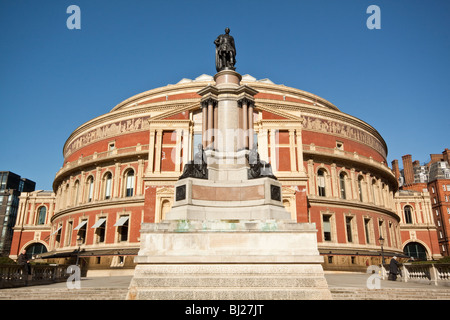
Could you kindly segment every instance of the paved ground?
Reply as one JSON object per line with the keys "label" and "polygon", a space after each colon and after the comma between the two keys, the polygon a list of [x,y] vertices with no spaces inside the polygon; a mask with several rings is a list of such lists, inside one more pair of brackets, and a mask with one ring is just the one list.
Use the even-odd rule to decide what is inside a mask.
{"label": "paved ground", "polygon": [[[326,272],[325,275],[330,288],[367,288],[367,281],[371,275],[363,273]],[[82,278],[81,283],[81,287],[88,288],[128,288],[131,280],[132,276],[112,276],[110,277],[90,277]],[[415,288],[424,290],[431,289],[446,289],[450,290],[450,286],[437,286],[429,284],[412,282],[402,282],[400,276],[395,282],[386,280],[381,280],[380,287],[383,288],[396,288],[411,289]],[[46,288],[66,288],[66,283],[64,282],[39,286],[32,286],[35,288],[39,287]]]}

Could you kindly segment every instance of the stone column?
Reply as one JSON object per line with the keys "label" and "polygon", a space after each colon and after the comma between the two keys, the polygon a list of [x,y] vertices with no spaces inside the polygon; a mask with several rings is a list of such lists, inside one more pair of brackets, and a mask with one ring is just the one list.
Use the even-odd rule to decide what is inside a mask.
{"label": "stone column", "polygon": [[330,190],[332,194],[331,196],[337,198],[341,197],[340,196],[340,194],[339,189],[340,191],[339,182],[339,178],[337,172],[336,163],[332,163],[331,166],[331,175],[330,173],[331,181],[331,188]]}
{"label": "stone column", "polygon": [[177,129],[176,132],[176,138],[175,165],[175,171],[177,172],[181,172],[181,164],[182,160],[181,160],[182,142],[181,144],[182,136],[182,131],[181,129]]}
{"label": "stone column", "polygon": [[203,147],[206,149],[213,149],[213,139],[214,121],[213,123],[214,117],[214,101],[210,98],[207,102],[208,107],[207,118],[207,145]]}
{"label": "stone column", "polygon": [[162,129],[157,129],[156,142],[155,161],[155,173],[160,173],[161,169],[161,161],[162,143]]}
{"label": "stone column", "polygon": [[249,138],[249,133],[248,128],[249,130],[248,115],[248,100],[246,99],[242,99],[242,125],[243,123],[242,132],[243,144],[241,147],[245,149],[249,149],[249,143],[248,136]]}
{"label": "stone column", "polygon": [[309,184],[309,191],[310,195],[315,195],[317,194],[315,181],[316,177],[314,169],[314,161],[311,159],[307,161],[308,170]]}
{"label": "stone column", "polygon": [[302,131],[298,129],[296,131],[296,135],[297,153],[297,167],[299,172],[305,172],[303,162],[303,154],[302,135]]}
{"label": "stone column", "polygon": [[142,187],[143,183],[144,162],[144,160],[143,159],[139,159],[138,162],[138,168],[136,176],[136,195],[143,195]]}
{"label": "stone column", "polygon": [[203,101],[202,104],[202,144],[205,149],[207,145],[207,136],[208,118],[208,112],[207,105],[206,101]]}
{"label": "stone column", "polygon": [[218,127],[218,106],[216,101],[214,104],[213,113],[214,111],[214,121],[213,126],[214,124],[213,139],[213,149],[216,150],[217,150],[217,140],[216,131]]}
{"label": "stone column", "polygon": [[155,130],[150,130],[149,146],[148,163],[147,167],[146,174],[150,174],[153,173],[154,167],[155,146]]}
{"label": "stone column", "polygon": [[270,129],[270,161],[272,168],[272,170],[275,172],[279,170],[277,170],[276,153],[276,129]]}
{"label": "stone column", "polygon": [[[189,129],[183,129],[183,148],[182,146],[183,154],[183,165],[188,163],[189,159],[190,149],[190,145],[189,141],[190,141],[189,133]],[[180,167],[182,167],[181,164]]]}
{"label": "stone column", "polygon": [[294,129],[289,129],[289,137],[290,163],[290,168],[292,172],[294,172],[298,171],[296,162],[295,147],[295,142],[294,133],[295,135]]}
{"label": "stone column", "polygon": [[253,117],[254,103],[255,102],[251,101],[250,102],[248,105],[248,145],[249,149],[252,149],[254,144],[254,124]]}

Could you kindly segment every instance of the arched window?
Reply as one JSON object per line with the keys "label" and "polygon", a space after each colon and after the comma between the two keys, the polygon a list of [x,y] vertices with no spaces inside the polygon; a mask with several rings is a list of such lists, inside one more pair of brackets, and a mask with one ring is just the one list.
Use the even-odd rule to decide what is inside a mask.
{"label": "arched window", "polygon": [[405,220],[404,220],[406,224],[411,224],[413,223],[412,216],[412,210],[411,206],[408,205],[404,207],[404,216]]}
{"label": "arched window", "polygon": [[323,170],[319,170],[318,173],[318,195],[321,196],[325,197],[326,195],[326,190],[325,175],[325,171]]}
{"label": "arched window", "polygon": [[47,208],[44,206],[42,206],[38,208],[38,214],[37,225],[44,225],[46,221],[46,216]]}
{"label": "arched window", "polygon": [[35,255],[45,253],[47,252],[47,248],[43,244],[39,243],[33,243],[35,244],[31,244],[26,250],[26,256],[30,259]]}
{"label": "arched window", "polygon": [[109,199],[111,198],[112,174],[109,172],[105,175],[104,180],[104,186],[105,190],[104,193],[104,197],[105,199]]}
{"label": "arched window", "polygon": [[362,203],[364,198],[363,195],[363,190],[362,186],[363,178],[362,176],[359,176],[358,181],[358,188],[359,198]]}
{"label": "arched window", "polygon": [[340,195],[341,199],[346,199],[346,189],[345,185],[346,175],[345,173],[341,172],[339,176],[340,191]]}
{"label": "arched window", "polygon": [[91,176],[90,176],[87,181],[87,202],[91,202],[93,200],[94,186],[94,178]]}
{"label": "arched window", "polygon": [[170,200],[165,200],[162,202],[161,211],[161,220],[164,220],[167,213],[170,211],[171,205],[169,201]]}
{"label": "arched window", "polygon": [[427,253],[426,249],[422,244],[415,242],[411,242],[406,245],[403,250],[405,254],[417,260],[427,260]]}
{"label": "arched window", "polygon": [[77,180],[76,182],[75,180],[74,188],[75,192],[74,193],[73,205],[75,206],[78,205],[79,200],[79,196],[80,186],[79,180]]}
{"label": "arched window", "polygon": [[374,178],[372,181],[372,187],[371,185],[372,193],[372,200],[375,205],[376,203],[377,205],[378,201],[376,194],[377,185],[376,187],[376,181]]}
{"label": "arched window", "polygon": [[133,170],[129,170],[126,174],[126,190],[125,195],[126,197],[130,197],[133,196],[134,190],[134,172]]}

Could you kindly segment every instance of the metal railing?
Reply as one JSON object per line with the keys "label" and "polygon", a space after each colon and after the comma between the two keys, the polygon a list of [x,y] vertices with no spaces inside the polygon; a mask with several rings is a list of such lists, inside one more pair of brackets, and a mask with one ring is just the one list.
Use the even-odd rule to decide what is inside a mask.
{"label": "metal railing", "polygon": [[[406,263],[401,266],[401,273],[400,277],[402,282],[417,282],[437,285],[450,286],[450,264],[439,263],[433,264],[418,264]],[[387,280],[389,273],[389,265],[384,265],[382,277]]]}
{"label": "metal railing", "polygon": [[31,265],[29,274],[22,265],[0,265],[0,289],[5,288],[10,288],[34,285],[38,285],[66,281],[70,275],[70,274],[66,272],[68,266],[54,265]]}

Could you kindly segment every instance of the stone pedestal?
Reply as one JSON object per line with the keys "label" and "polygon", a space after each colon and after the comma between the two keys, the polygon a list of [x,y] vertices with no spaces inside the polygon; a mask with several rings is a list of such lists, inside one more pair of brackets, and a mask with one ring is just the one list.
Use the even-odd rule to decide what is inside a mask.
{"label": "stone pedestal", "polygon": [[[189,172],[176,182],[174,204],[161,223],[154,224],[146,223],[141,226],[141,248],[135,260],[137,264],[129,290],[128,299],[281,299],[332,299],[320,264],[324,261],[317,250],[316,229],[314,224],[291,222],[291,217],[282,204],[281,183],[269,174],[259,174],[271,166],[257,162],[265,168],[258,167],[251,169],[248,159],[255,158],[255,148],[249,154],[253,125],[253,96],[258,92],[250,87],[240,85],[241,76],[233,70],[224,70],[215,75],[216,85],[206,87],[198,92],[202,97],[203,129],[203,140],[207,145],[204,152],[200,151],[196,157],[198,164],[190,164],[191,172],[201,172],[200,177],[189,176]],[[207,165],[207,175],[203,173]]]}
{"label": "stone pedestal", "polygon": [[141,231],[141,249],[135,260],[138,264],[129,288],[128,299],[167,299],[208,300],[219,299],[224,300],[255,299],[259,300],[318,299],[332,299],[326,282],[321,264],[323,260],[317,249],[315,224],[301,224],[271,220],[241,220],[234,222],[218,220],[215,221],[174,221],[156,224],[144,224]]}

